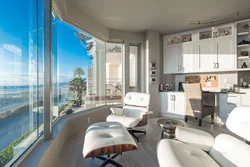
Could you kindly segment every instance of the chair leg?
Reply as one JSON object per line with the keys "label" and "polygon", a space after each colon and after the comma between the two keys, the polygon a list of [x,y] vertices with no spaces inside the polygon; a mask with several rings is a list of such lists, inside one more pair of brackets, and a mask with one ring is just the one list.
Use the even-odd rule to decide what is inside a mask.
{"label": "chair leg", "polygon": [[185,122],[189,121],[188,120],[188,116],[185,116]]}
{"label": "chair leg", "polygon": [[139,138],[131,131],[133,130],[128,129],[128,131],[136,141],[138,143],[139,142]]}
{"label": "chair leg", "polygon": [[122,153],[118,153],[116,154],[115,155],[111,157],[112,156],[108,155],[107,158],[103,157],[96,157],[96,158],[104,161],[101,165],[100,167],[104,167],[109,164],[111,164],[117,167],[124,167],[122,165],[117,162],[113,160],[115,158]]}
{"label": "chair leg", "polygon": [[202,126],[202,119],[199,119],[199,126]]}
{"label": "chair leg", "polygon": [[134,133],[141,133],[146,134],[146,131],[144,130],[136,130],[132,129],[130,130]]}
{"label": "chair leg", "polygon": [[211,115],[211,123],[214,124],[214,115]]}
{"label": "chair leg", "polygon": [[137,142],[139,142],[139,138],[135,135],[135,133],[139,133],[146,134],[146,131],[144,130],[137,130],[130,128],[127,129],[130,134],[131,134],[136,141]]}

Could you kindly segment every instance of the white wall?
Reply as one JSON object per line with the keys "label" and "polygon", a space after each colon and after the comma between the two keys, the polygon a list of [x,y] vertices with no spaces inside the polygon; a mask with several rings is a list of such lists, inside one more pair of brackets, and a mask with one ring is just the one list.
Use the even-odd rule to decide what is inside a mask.
{"label": "white wall", "polygon": [[[146,36],[145,43],[146,41],[146,65],[147,63],[146,73],[147,93],[149,93],[151,97],[150,104],[150,110],[154,112],[154,117],[159,117],[160,107],[160,98],[159,91],[160,75],[161,77],[160,73],[162,73],[161,68],[162,70],[162,65],[160,62],[162,55],[160,44],[161,42],[161,37],[159,33],[157,32],[151,31],[147,31]],[[155,84],[151,84],[149,83],[150,79],[149,72],[149,66],[150,62],[156,62],[157,64],[157,81]]]}

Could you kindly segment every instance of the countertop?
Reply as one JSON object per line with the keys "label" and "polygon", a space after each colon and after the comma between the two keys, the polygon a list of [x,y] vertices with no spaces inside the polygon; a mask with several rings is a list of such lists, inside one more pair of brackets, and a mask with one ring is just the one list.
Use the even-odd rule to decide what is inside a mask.
{"label": "countertop", "polygon": [[[244,92],[223,92],[215,91],[209,90],[211,91],[203,91],[203,93],[207,93],[222,94],[247,94]],[[164,92],[159,92],[162,93],[185,93],[182,91],[162,91]]]}

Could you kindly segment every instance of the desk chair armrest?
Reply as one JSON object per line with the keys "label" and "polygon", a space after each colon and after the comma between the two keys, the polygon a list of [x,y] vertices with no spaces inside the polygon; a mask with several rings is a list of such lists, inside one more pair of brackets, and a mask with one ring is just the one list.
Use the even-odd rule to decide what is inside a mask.
{"label": "desk chair armrest", "polygon": [[176,129],[175,133],[177,140],[181,141],[188,144],[199,148],[205,151],[210,151],[214,144],[214,137],[210,134],[206,132],[199,130],[191,128],[183,127],[178,126]]}

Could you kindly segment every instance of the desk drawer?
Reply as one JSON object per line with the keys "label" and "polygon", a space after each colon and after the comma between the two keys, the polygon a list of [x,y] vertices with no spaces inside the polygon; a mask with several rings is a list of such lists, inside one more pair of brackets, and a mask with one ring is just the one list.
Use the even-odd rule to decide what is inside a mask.
{"label": "desk drawer", "polygon": [[227,104],[232,104],[238,106],[242,105],[241,104],[241,96],[239,95],[233,94],[229,94],[227,98]]}

